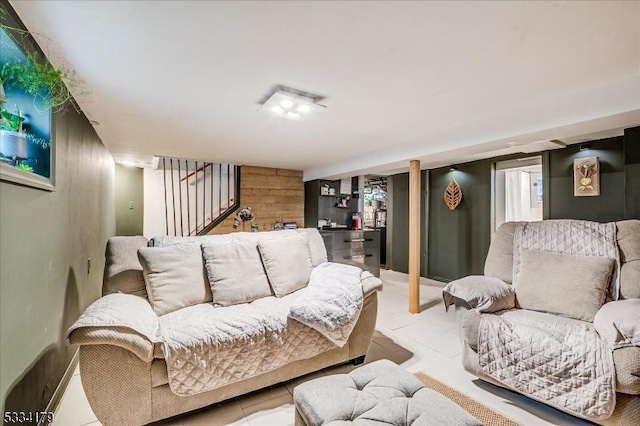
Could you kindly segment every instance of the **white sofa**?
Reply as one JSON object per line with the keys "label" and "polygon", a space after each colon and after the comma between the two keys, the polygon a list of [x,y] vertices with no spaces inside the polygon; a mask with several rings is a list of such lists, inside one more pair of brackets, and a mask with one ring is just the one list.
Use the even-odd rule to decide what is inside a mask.
{"label": "white sofa", "polygon": [[[376,321],[377,307],[377,290],[382,289],[378,279],[362,279],[363,302],[359,316],[344,346],[340,347],[316,331],[290,318],[283,318],[289,306],[305,289],[301,289],[283,297],[267,296],[248,303],[214,307],[212,303],[200,303],[160,315],[148,294],[149,277],[144,275],[137,253],[149,246],[164,248],[190,243],[244,244],[257,245],[260,241],[284,239],[296,235],[306,235],[312,268],[316,268],[328,259],[322,238],[315,229],[254,233],[237,233],[215,236],[193,237],[158,237],[148,241],[143,237],[112,237],[107,244],[103,292],[104,296],[88,308],[79,321],[88,316],[96,321],[96,325],[71,327],[68,341],[80,345],[80,366],[82,383],[89,402],[99,421],[105,425],[136,425],[148,423],[196,409],[343,362],[362,362],[370,344]],[[196,321],[203,312],[210,316],[228,312],[228,316],[257,315],[271,315],[263,332],[247,337],[225,329],[226,321],[220,321],[220,339],[207,353],[215,360],[216,380],[199,387],[198,378],[188,376],[179,383],[170,383],[180,365],[190,370],[189,361],[179,360],[168,369],[168,358],[163,341],[143,327],[156,321],[163,327],[167,318],[181,317],[187,334],[190,320]],[[95,314],[94,306],[106,305],[110,308],[109,314]],[[255,259],[241,259],[239,264],[256,268]],[[269,329],[271,322],[281,324],[286,324],[285,328],[276,331]],[[131,316],[136,318],[124,322],[119,316]],[[261,351],[251,351],[255,345],[263,345]],[[283,354],[287,355],[286,364],[282,364]]]}
{"label": "white sofa", "polygon": [[[462,361],[465,370],[489,382],[524,394],[573,415],[575,406],[582,404],[586,414],[579,416],[596,423],[610,425],[637,425],[640,418],[640,220],[627,220],[613,223],[614,241],[619,259],[619,300],[606,302],[605,295],[595,290],[592,282],[580,279],[585,270],[595,267],[595,257],[586,257],[588,263],[572,264],[572,257],[565,257],[555,266],[541,262],[527,273],[534,285],[527,287],[520,279],[514,287],[514,237],[519,223],[506,223],[498,229],[492,241],[485,264],[484,276],[471,276],[450,283],[443,292],[446,305],[455,302],[463,343]],[[612,368],[610,379],[613,391],[611,395],[596,392],[596,399],[601,399],[605,409],[599,409],[597,401],[589,401],[587,396],[564,401],[552,394],[556,391],[568,392],[574,384],[562,383],[573,368],[563,359],[571,357],[571,348],[584,344],[589,334],[605,344],[602,363],[604,369]],[[487,342],[494,337],[507,343],[502,347],[498,346],[503,353],[517,353],[541,341],[542,351],[527,353],[516,363],[509,365],[513,360],[490,352],[495,345]],[[577,360],[577,364],[586,364],[585,373],[575,380],[587,383],[592,382],[599,360],[594,357]],[[525,322],[514,322],[494,335],[489,334],[487,320],[509,318]],[[551,373],[542,383],[532,384],[533,368],[543,369]],[[560,341],[566,350],[552,356],[544,352],[544,347]],[[510,343],[511,333],[530,342],[519,347]],[[566,324],[576,330],[562,338],[558,327]],[[582,242],[575,238],[570,244],[579,248]],[[495,371],[501,368],[511,368],[511,372]],[[558,271],[566,271],[559,277],[554,275]],[[615,406],[611,413],[611,403],[615,398]],[[566,285],[569,291],[557,288]],[[555,256],[546,252],[542,256]]]}

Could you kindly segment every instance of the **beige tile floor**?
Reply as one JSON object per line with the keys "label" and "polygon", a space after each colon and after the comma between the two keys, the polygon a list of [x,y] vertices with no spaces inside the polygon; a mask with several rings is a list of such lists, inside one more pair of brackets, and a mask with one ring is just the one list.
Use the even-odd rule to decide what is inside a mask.
{"label": "beige tile floor", "polygon": [[[463,370],[461,363],[461,351],[454,310],[445,313],[441,296],[441,283],[424,279],[421,283],[421,313],[414,315],[407,313],[407,275],[391,271],[383,271],[384,290],[380,295],[378,319],[374,338],[366,358],[366,363],[381,359],[390,359],[412,372],[423,371],[484,404],[524,425],[578,425],[586,423],[514,393],[483,382]],[[322,375],[344,373],[356,367],[349,364],[324,369],[324,370],[190,413],[153,424],[161,426],[230,425],[271,426],[293,425],[294,411],[292,396],[293,388],[298,384]],[[56,412],[53,426],[96,426],[100,425],[90,408],[82,388],[79,370],[75,371]]]}

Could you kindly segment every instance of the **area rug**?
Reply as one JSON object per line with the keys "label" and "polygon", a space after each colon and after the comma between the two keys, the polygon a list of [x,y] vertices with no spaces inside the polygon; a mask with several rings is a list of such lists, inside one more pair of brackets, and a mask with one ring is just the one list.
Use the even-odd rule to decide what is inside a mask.
{"label": "area rug", "polygon": [[519,426],[519,424],[508,418],[492,410],[478,402],[453,389],[430,376],[422,372],[419,372],[414,374],[425,386],[441,394],[458,405],[477,419],[484,425],[489,426]]}

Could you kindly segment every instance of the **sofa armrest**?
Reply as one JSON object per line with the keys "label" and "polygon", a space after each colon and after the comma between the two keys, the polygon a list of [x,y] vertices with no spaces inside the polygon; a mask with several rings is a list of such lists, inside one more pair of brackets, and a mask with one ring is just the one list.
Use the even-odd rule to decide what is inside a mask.
{"label": "sofa armrest", "polygon": [[461,279],[450,282],[443,290],[443,297],[446,309],[455,302],[456,298],[463,300],[469,305],[469,307],[477,312],[496,312],[502,310],[515,308],[515,292],[512,286],[497,278],[484,276],[468,276]]}
{"label": "sofa armrest", "polygon": [[594,318],[594,326],[596,330],[608,343],[612,349],[631,346],[640,346],[640,299],[628,299],[609,302],[602,306],[596,314]]}
{"label": "sofa armrest", "polygon": [[363,295],[365,298],[376,291],[382,291],[383,286],[382,285],[382,281],[371,273],[367,271],[363,271],[361,274],[361,282],[363,291]]}
{"label": "sofa armrest", "polygon": [[159,341],[158,332],[159,319],[147,300],[138,296],[120,293],[115,293],[103,297],[95,301],[83,312],[79,318],[66,332],[71,344],[112,344],[129,350],[144,360],[150,360],[153,356],[153,344]]}
{"label": "sofa armrest", "polygon": [[86,345],[94,345],[107,344],[121,347],[132,352],[143,361],[150,363],[154,356],[154,344],[147,338],[139,333],[124,327],[83,327],[72,331],[69,335],[69,341],[71,344]]}

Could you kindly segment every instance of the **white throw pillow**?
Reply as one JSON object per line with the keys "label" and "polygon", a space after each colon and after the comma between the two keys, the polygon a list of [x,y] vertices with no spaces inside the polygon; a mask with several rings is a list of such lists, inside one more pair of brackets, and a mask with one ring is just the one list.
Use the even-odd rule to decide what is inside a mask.
{"label": "white throw pillow", "polygon": [[313,228],[304,228],[296,230],[299,233],[303,233],[307,235],[312,265],[314,268],[319,265],[328,261],[326,249],[323,237],[320,234],[317,229]]}
{"label": "white throw pillow", "polygon": [[271,288],[261,260],[256,241],[233,241],[229,242],[212,240],[201,244],[207,273],[215,305],[227,306],[250,302],[254,300],[272,295]]}
{"label": "white throw pillow", "polygon": [[147,247],[138,249],[138,257],[142,266],[148,298],[156,314],[163,315],[185,307],[212,301],[212,294],[206,279],[201,249],[199,244],[189,243],[191,244],[178,244],[165,247]]}
{"label": "white throw pillow", "polygon": [[282,238],[265,240],[258,241],[258,245],[262,259],[269,281],[274,292],[277,297],[282,297],[306,286],[309,281],[312,269],[311,257],[306,232]]}

